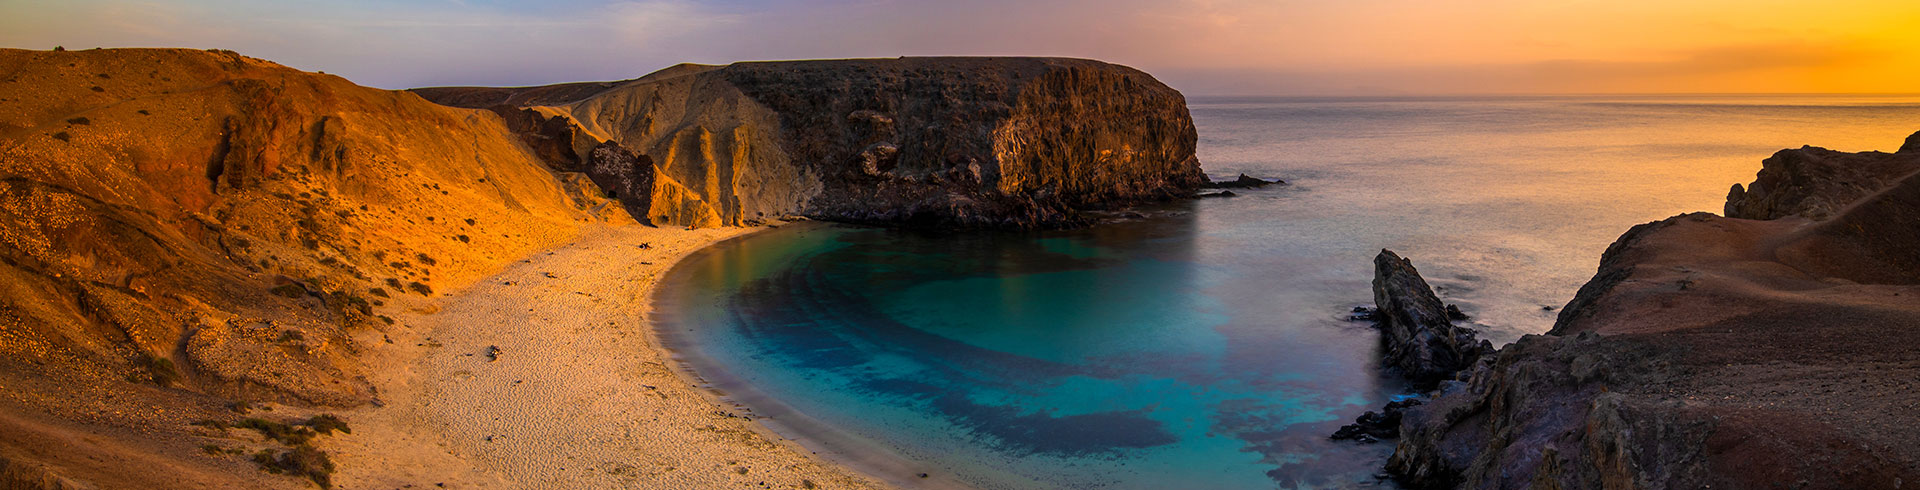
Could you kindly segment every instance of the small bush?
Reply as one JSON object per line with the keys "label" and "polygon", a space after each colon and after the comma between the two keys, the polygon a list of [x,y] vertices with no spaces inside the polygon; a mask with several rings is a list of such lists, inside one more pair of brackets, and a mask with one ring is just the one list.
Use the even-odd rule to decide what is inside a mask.
{"label": "small bush", "polygon": [[433,266],[437,264],[437,261],[431,257],[423,253],[415,255],[419,262],[427,266]]}
{"label": "small bush", "polygon": [[345,421],[332,414],[321,414],[309,418],[304,424],[319,434],[324,435],[337,431],[350,434],[351,430]]}
{"label": "small bush", "polygon": [[171,386],[181,380],[181,376],[174,364],[170,359],[143,353],[137,361],[140,367],[148,373],[152,382],[160,386]]}
{"label": "small bush", "polygon": [[431,289],[428,285],[418,282],[409,282],[408,288],[424,296],[429,296],[433,293]]}
{"label": "small bush", "polygon": [[90,119],[85,117],[77,117],[66,120],[67,123],[75,125],[90,125]]}
{"label": "small bush", "polygon": [[55,46],[52,51],[59,52],[63,52],[67,50],[62,46]]}
{"label": "small bush", "polygon": [[317,435],[313,430],[306,427],[275,422],[257,418],[249,418],[236,423],[234,427],[254,430],[266,438],[280,442],[289,446],[296,446],[305,444],[312,438]]}
{"label": "small bush", "polygon": [[61,132],[57,132],[52,135],[53,138],[64,142],[68,142],[71,141],[71,135],[68,133],[63,131]]}
{"label": "small bush", "polygon": [[377,287],[368,289],[369,294],[380,298],[390,298],[390,295],[385,289]]}

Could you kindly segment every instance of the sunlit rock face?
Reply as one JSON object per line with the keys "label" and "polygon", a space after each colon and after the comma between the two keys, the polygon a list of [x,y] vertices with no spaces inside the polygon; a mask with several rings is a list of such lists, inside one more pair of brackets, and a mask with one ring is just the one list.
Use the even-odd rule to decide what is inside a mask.
{"label": "sunlit rock face", "polygon": [[1761,488],[1783,484],[1800,488],[1900,488],[1920,479],[1920,441],[1914,409],[1920,402],[1920,368],[1912,347],[1920,344],[1920,182],[1909,152],[1849,154],[1802,148],[1774,155],[1747,194],[1728,199],[1729,218],[1699,212],[1633,227],[1607,250],[1593,279],[1565,306],[1549,334],[1525,336],[1440,388],[1433,401],[1404,413],[1400,440],[1387,468],[1405,483],[1424,488]]}
{"label": "sunlit rock face", "polygon": [[1205,181],[1194,156],[1195,132],[1182,95],[1139,70],[1088,60],[1043,58],[904,58],[896,59],[736,63],[725,67],[681,65],[624,83],[564,85],[526,89],[438,88],[415,90],[424,97],[450,105],[520,109],[572,121],[578,129],[568,136],[542,122],[525,126],[571,142],[577,155],[610,141],[652,162],[652,192],[623,199],[635,216],[659,225],[706,227],[747,224],[772,217],[798,215],[835,220],[934,226],[1033,227],[1068,225],[1081,221],[1078,212],[1188,195]]}
{"label": "sunlit rock face", "polygon": [[32,403],[58,414],[65,410],[135,414],[177,414],[181,410],[118,410],[115,404],[142,400],[114,393],[158,384],[218,398],[349,407],[375,398],[353,357],[352,330],[388,326],[373,308],[401,297],[428,295],[463,285],[518,257],[566,239],[587,215],[562,185],[491,113],[434,105],[411,94],[360,87],[338,77],[304,72],[229,52],[165,49],[0,52],[0,176],[0,375],[22,392],[46,394]]}

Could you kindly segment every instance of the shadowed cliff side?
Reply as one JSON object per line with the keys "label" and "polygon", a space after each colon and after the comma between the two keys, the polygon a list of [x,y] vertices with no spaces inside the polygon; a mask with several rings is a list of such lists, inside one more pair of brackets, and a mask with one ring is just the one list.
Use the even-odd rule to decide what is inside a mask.
{"label": "shadowed cliff side", "polygon": [[[634,215],[659,225],[706,227],[737,225],[789,214],[845,221],[941,226],[1034,227],[1069,225],[1082,221],[1077,212],[1190,195],[1205,182],[1193,153],[1196,135],[1182,95],[1138,70],[1089,60],[1045,58],[905,58],[891,59],[735,63],[724,67],[682,65],[592,93],[578,85],[507,89],[454,87],[415,90],[424,97],[450,105],[489,107],[506,115],[520,110],[526,122],[515,127],[533,139],[553,142],[555,158],[592,169],[606,167],[620,174],[609,180],[640,182],[650,167],[650,192],[616,192]],[[635,170],[596,163],[589,153],[611,142],[652,165]]]}
{"label": "shadowed cliff side", "polygon": [[0,406],[0,467],[84,479],[107,488],[257,486],[243,472],[195,470],[205,465],[252,465],[201,454],[192,436],[225,434],[186,425],[193,420],[232,420],[232,402],[274,402],[303,407],[345,407],[377,400],[353,356],[376,345],[355,344],[354,335],[388,328],[390,303],[462,286],[530,252],[565,240],[607,200],[549,172],[493,114],[434,105],[411,94],[360,87],[338,77],[307,73],[224,51],[119,49],[60,52],[0,50],[0,244],[0,379],[7,395]]}
{"label": "shadowed cliff side", "polygon": [[1633,227],[1605,252],[1597,274],[1562,311],[1552,332],[1522,338],[1442,387],[1431,402],[1404,412],[1399,442],[1387,468],[1410,486],[1426,488],[1900,488],[1920,479],[1920,365],[1913,346],[1920,345],[1920,180],[1908,152],[1848,154],[1806,149],[1784,151],[1769,160],[1745,198],[1738,192],[1728,200],[1729,213],[1775,219],[1764,221],[1691,214]]}

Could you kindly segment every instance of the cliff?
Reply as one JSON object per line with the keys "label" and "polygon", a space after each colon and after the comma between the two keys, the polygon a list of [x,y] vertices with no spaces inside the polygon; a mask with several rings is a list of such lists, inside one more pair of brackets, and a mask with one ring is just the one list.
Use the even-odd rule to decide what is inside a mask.
{"label": "cliff", "polygon": [[236,418],[229,405],[268,402],[305,407],[348,407],[377,400],[354,357],[375,348],[391,320],[382,313],[415,298],[462,286],[536,250],[567,240],[581,221],[627,218],[608,214],[598,191],[585,192],[578,179],[552,173],[491,113],[435,105],[412,94],[360,87],[338,77],[303,72],[229,52],[168,49],[118,49],[59,52],[0,50],[0,244],[0,387],[0,475],[0,486],[40,485],[74,476],[110,488],[258,487],[257,471],[217,471],[235,460],[201,455],[197,445],[219,434],[188,422]]}
{"label": "cliff", "polygon": [[1770,157],[1749,191],[1729,198],[1729,213],[1773,220],[1726,218],[1698,212],[1632,228],[1607,250],[1595,277],[1568,303],[1549,334],[1526,336],[1441,387],[1430,402],[1404,411],[1398,444],[1387,468],[1409,486],[1428,488],[1898,488],[1920,479],[1920,362],[1913,347],[1920,341],[1920,174],[1909,164],[1910,152],[1852,154],[1802,148]]}
{"label": "cliff", "polygon": [[1782,150],[1764,161],[1755,181],[1746,187],[1734,183],[1727,199],[1724,216],[1734,218],[1765,220],[1794,216],[1821,219],[1827,218],[1847,205],[1891,184],[1892,180],[1920,170],[1920,132],[1910,138],[1897,153],[1870,152],[1846,153],[1809,146],[1798,149]]}
{"label": "cliff", "polygon": [[[416,89],[421,96],[450,105],[491,109],[523,122],[514,126],[530,141],[550,146],[549,161],[562,168],[582,168],[623,200],[631,214],[657,225],[702,227],[739,225],[779,216],[796,215],[832,220],[937,226],[1036,227],[1072,224],[1083,220],[1077,212],[1190,195],[1206,181],[1194,156],[1196,136],[1182,96],[1143,72],[1097,61],[1049,58],[902,58],[888,59],[737,63],[725,66],[681,65],[630,81],[511,89],[461,87]],[[596,151],[609,156],[628,153],[633,165],[594,158]]]}

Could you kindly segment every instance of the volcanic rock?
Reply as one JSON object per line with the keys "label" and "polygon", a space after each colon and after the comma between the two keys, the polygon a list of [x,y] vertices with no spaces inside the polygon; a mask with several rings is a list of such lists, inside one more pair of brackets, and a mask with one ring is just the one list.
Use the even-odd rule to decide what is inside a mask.
{"label": "volcanic rock", "polygon": [[1768,220],[1789,216],[1823,219],[1839,212],[1844,207],[1920,169],[1920,133],[1914,133],[1897,153],[1872,152],[1844,153],[1811,146],[1780,151],[1765,160],[1754,182],[1746,186],[1734,183],[1727,198],[1723,215],[1733,218]]}
{"label": "volcanic rock", "polygon": [[1242,173],[1236,179],[1227,181],[1208,181],[1206,187],[1213,188],[1229,189],[1234,188],[1258,188],[1276,184],[1285,184],[1286,182],[1279,180],[1268,180],[1252,177]]}
{"label": "volcanic rock", "polygon": [[1728,206],[1758,218],[1800,217],[1759,221],[1695,213],[1634,227],[1607,249],[1596,274],[1563,309],[1549,334],[1526,336],[1473,367],[1463,381],[1444,382],[1430,403],[1407,410],[1388,470],[1406,485],[1421,488],[1799,488],[1813,489],[1900,488],[1920,478],[1920,365],[1913,346],[1920,345],[1920,249],[1920,173],[1879,153],[1842,154],[1804,149],[1777,153],[1752,187],[1766,191]]}
{"label": "volcanic rock", "polygon": [[[1126,67],[1087,60],[1051,58],[902,58],[888,59],[737,63],[725,66],[681,65],[630,81],[511,89],[456,87],[415,89],[416,94],[445,104],[479,108],[504,106],[570,121],[572,132],[557,131],[534,119],[515,127],[546,134],[530,142],[571,140],[576,153],[612,141],[653,162],[650,190],[621,195],[636,218],[661,226],[731,226],[766,217],[797,215],[830,220],[933,226],[1033,228],[1088,222],[1079,211],[1118,208],[1132,203],[1189,196],[1206,183],[1194,156],[1195,132],[1182,95],[1146,74]],[[566,152],[541,151],[564,160]]]}
{"label": "volcanic rock", "polygon": [[1382,250],[1375,258],[1374,296],[1384,355],[1384,364],[1398,370],[1417,386],[1430,387],[1473,364],[1480,356],[1493,350],[1489,342],[1477,340],[1473,330],[1452,325],[1448,307],[1441,302],[1411,263],[1389,250]]}

